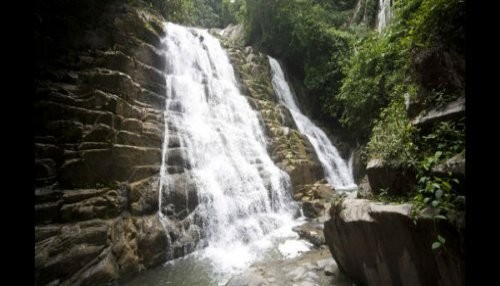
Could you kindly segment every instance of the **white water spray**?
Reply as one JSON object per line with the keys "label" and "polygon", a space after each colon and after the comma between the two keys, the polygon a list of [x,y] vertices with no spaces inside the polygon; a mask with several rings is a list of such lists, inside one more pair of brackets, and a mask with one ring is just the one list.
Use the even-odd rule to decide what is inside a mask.
{"label": "white water spray", "polygon": [[379,12],[377,18],[377,31],[380,33],[388,24],[392,17],[391,4],[392,0],[379,0]]}
{"label": "white water spray", "polygon": [[[175,130],[182,146],[186,151],[191,174],[197,189],[199,204],[195,212],[202,218],[209,245],[202,253],[216,264],[220,272],[230,272],[235,268],[243,268],[259,257],[260,251],[270,245],[263,240],[278,229],[290,229],[296,222],[292,219],[296,204],[291,200],[289,176],[274,164],[267,152],[265,136],[256,114],[238,88],[233,69],[227,56],[217,40],[205,30],[185,27],[169,23],[166,26],[166,36],[164,40],[166,55],[167,93],[165,121],[165,142],[168,142],[169,130]],[[167,184],[168,177],[165,157],[162,162],[161,184],[168,193],[172,187]],[[168,148],[168,144],[164,143],[164,149]]]}
{"label": "white water spray", "polygon": [[339,191],[346,190],[352,190],[356,188],[352,174],[352,157],[348,166],[339,154],[337,149],[331,142],[325,133],[308,118],[302,113],[297,105],[293,94],[285,78],[284,73],[279,63],[271,57],[269,58],[272,74],[272,84],[280,102],[289,109],[297,125],[299,132],[307,136],[314,148],[325,173],[326,180]]}

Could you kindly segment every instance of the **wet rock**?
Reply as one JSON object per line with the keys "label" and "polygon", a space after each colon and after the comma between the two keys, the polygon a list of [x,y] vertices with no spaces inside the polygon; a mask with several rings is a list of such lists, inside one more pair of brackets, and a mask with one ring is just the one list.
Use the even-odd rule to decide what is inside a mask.
{"label": "wet rock", "polygon": [[[35,206],[36,216],[35,235],[36,285],[102,285],[162,263],[167,259],[168,242],[166,232],[158,218],[158,180],[164,125],[164,108],[166,89],[164,77],[165,59],[160,50],[163,18],[152,10],[137,5],[131,6],[126,3],[96,2],[91,5],[79,0],[69,3],[47,2],[43,9],[36,7],[36,14],[44,20],[36,23],[36,49],[47,53],[36,53],[35,148],[36,177]],[[65,17],[58,17],[59,12],[64,12]],[[50,39],[49,43],[39,39]]]}
{"label": "wet rock", "polygon": [[355,148],[353,152],[353,176],[354,180],[356,183],[361,181],[362,179],[366,174],[366,166],[363,162],[362,159],[361,148]]}
{"label": "wet rock", "polygon": [[168,205],[162,208],[162,213],[165,215],[169,216],[173,216],[175,213],[175,205],[173,204],[168,204]]}
{"label": "wet rock", "polygon": [[91,130],[84,136],[83,137],[82,141],[93,142],[105,142],[113,140],[114,134],[115,136],[115,131],[110,127],[107,125],[102,124],[98,124],[94,126],[93,126]]}
{"label": "wet rock", "polygon": [[412,189],[416,183],[416,175],[414,170],[405,168],[398,162],[390,162],[380,159],[371,159],[368,163],[366,170],[371,190],[376,194],[377,194],[384,190],[389,194],[398,195],[403,195],[412,191]]}
{"label": "wet rock", "polygon": [[305,184],[312,183],[323,177],[323,170],[319,163],[313,162],[307,162],[302,161],[302,162],[287,163],[287,167],[285,168],[288,172],[292,180],[292,186],[299,186]]}
{"label": "wet rock", "polygon": [[289,111],[278,103],[277,97],[272,87],[269,62],[266,56],[255,51],[250,47],[240,48],[229,44],[230,48],[229,56],[236,73],[242,84],[243,88],[248,96],[248,101],[253,108],[258,111],[263,121],[267,137],[270,139],[270,153],[271,157],[275,163],[289,174],[294,188],[300,185],[313,183],[318,180],[324,177],[324,173],[311,144],[308,139],[297,131],[296,125]]}
{"label": "wet rock", "polygon": [[302,210],[305,217],[311,218],[324,217],[326,214],[326,209],[328,209],[331,200],[335,194],[334,190],[329,184],[318,182],[313,184],[299,185],[295,191],[293,198],[302,202]]}
{"label": "wet rock", "polygon": [[118,216],[125,206],[125,201],[116,190],[102,189],[104,190],[78,190],[66,192],[63,197],[64,205],[60,208],[61,221],[79,221],[97,218],[112,218]]}
{"label": "wet rock", "polygon": [[170,166],[179,166],[190,169],[190,165],[187,159],[186,150],[182,148],[169,148],[167,156],[168,156],[167,164]]}
{"label": "wet rock", "polygon": [[[61,225],[59,229],[52,232],[53,236],[49,236],[35,244],[35,263],[36,269],[35,274],[37,282],[43,285],[52,281],[56,277],[62,280],[67,279],[79,270],[85,268],[94,263],[98,255],[107,246],[107,236],[109,228],[109,224],[105,222],[96,220],[83,223]],[[37,232],[42,232],[45,228],[38,228]]]}
{"label": "wet rock", "polygon": [[81,285],[96,285],[108,283],[109,281],[113,281],[118,279],[119,275],[119,271],[116,263],[110,252],[108,250],[108,254],[101,260],[99,262],[95,267],[91,268],[84,272],[82,276]]}
{"label": "wet rock", "polygon": [[139,181],[128,184],[128,195],[129,209],[133,215],[148,215],[156,213],[158,210],[158,185],[159,185],[157,177],[151,177]]}
{"label": "wet rock", "polygon": [[137,228],[137,250],[140,263],[146,268],[152,267],[166,261],[166,252],[169,247],[169,244],[166,233],[157,215],[153,215],[153,216],[138,218],[134,221]]}
{"label": "wet rock", "polygon": [[112,150],[112,155],[111,159],[113,163],[112,172],[113,177],[117,180],[123,181],[129,179],[132,173],[134,167],[140,165],[157,165],[161,164],[161,144],[156,148],[141,147],[133,146],[127,146],[125,145],[121,146],[115,145]]}
{"label": "wet rock", "polygon": [[157,215],[134,217],[117,219],[113,225],[111,233],[111,238],[113,242],[112,251],[113,255],[118,267],[120,277],[129,277],[147,268],[157,265],[166,261],[167,257],[167,252],[170,246],[167,237],[166,231],[163,227]]}
{"label": "wet rock", "polygon": [[[239,275],[234,276],[227,282],[226,286],[255,285],[274,285],[278,286],[295,285],[314,285],[319,286],[336,285],[343,286],[352,285],[352,282],[340,272],[334,260],[330,257],[330,253],[325,249],[317,249],[305,253],[292,259],[273,259],[253,264],[250,268]],[[329,273],[334,275],[327,275],[324,273]]]}
{"label": "wet rock", "polygon": [[325,210],[324,203],[318,200],[314,200],[312,201],[304,201],[302,207],[305,216],[309,218],[313,218],[321,216],[325,214]]}
{"label": "wet rock", "polygon": [[292,230],[297,233],[300,237],[310,242],[317,247],[321,247],[320,246],[325,244],[325,240],[323,232],[323,223],[316,222],[312,221],[314,222],[308,222],[302,225],[293,228]]}
{"label": "wet rock", "polygon": [[182,219],[191,213],[195,209],[199,202],[197,188],[195,183],[189,172],[177,174],[171,174],[169,177],[171,183],[167,186],[164,186],[169,189],[165,191],[166,195],[164,197],[165,201],[165,205],[170,204],[174,204],[176,212],[176,216],[180,219]]}

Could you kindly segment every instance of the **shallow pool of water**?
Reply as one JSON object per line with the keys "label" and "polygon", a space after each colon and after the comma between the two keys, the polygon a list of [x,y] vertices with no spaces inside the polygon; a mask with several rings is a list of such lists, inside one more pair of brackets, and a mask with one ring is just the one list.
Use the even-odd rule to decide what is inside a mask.
{"label": "shallow pool of water", "polygon": [[[299,238],[297,234],[288,229],[288,231],[280,230],[267,236],[261,240],[247,245],[242,245],[240,249],[233,249],[226,251],[222,249],[214,249],[209,247],[191,254],[185,257],[170,261],[159,267],[147,271],[143,273],[131,280],[120,284],[126,286],[174,286],[178,285],[201,286],[216,286],[225,285],[230,278],[246,270],[254,263],[273,260],[277,260],[294,257],[310,249],[312,245],[308,242]],[[249,253],[246,248],[250,248],[254,254],[252,258],[242,257],[241,261],[238,261],[238,250],[242,253]],[[214,260],[214,256],[220,259],[226,259],[226,261],[220,261]],[[220,251],[219,255],[214,254],[215,251]],[[233,261],[233,266],[229,261]]]}

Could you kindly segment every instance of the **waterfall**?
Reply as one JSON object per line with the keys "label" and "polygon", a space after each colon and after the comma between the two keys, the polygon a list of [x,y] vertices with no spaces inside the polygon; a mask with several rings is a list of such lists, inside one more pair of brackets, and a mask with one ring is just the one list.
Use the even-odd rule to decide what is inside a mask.
{"label": "waterfall", "polygon": [[[221,267],[244,267],[259,256],[258,246],[251,244],[276,230],[294,223],[293,215],[296,210],[296,205],[291,198],[291,185],[289,176],[274,164],[266,150],[266,139],[257,115],[240,91],[229,59],[217,40],[205,30],[180,26],[167,22],[164,42],[166,57],[167,92],[165,119],[165,140],[163,148],[168,148],[169,133],[175,133],[179,137],[180,145],[186,152],[185,156],[188,162],[190,175],[196,186],[199,204],[194,212],[202,219],[209,246],[204,251],[205,255]],[[162,158],[160,204],[162,195],[168,194],[172,188],[168,183],[168,170],[165,166],[167,159]],[[221,272],[230,270],[222,268]],[[164,156],[168,156],[164,150]]]}
{"label": "waterfall", "polygon": [[272,80],[273,87],[277,95],[280,102],[289,109],[297,125],[299,131],[309,139],[314,148],[325,173],[326,180],[338,190],[352,190],[356,188],[352,174],[352,157],[348,164],[342,159],[334,145],[330,141],[326,134],[307,117],[302,113],[297,105],[292,92],[288,84],[285,79],[284,73],[279,63],[271,57],[268,58],[271,66]]}
{"label": "waterfall", "polygon": [[355,7],[353,14],[350,19],[349,22],[349,26],[351,26],[356,19],[360,10],[360,9],[362,5],[361,5],[363,1],[364,0],[358,0]]}
{"label": "waterfall", "polygon": [[377,29],[379,33],[387,26],[392,16],[391,11],[391,4],[392,0],[379,0],[379,12],[377,18]]}

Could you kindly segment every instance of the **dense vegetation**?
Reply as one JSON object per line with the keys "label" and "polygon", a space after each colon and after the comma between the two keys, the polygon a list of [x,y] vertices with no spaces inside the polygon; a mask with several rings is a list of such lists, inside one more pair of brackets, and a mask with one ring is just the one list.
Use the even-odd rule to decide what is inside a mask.
{"label": "dense vegetation", "polygon": [[[463,69],[457,67],[464,57],[465,45],[465,3],[461,0],[404,0],[394,1],[392,23],[380,34],[373,30],[379,1],[282,1],[246,0],[246,16],[244,20],[249,41],[269,53],[281,58],[292,73],[301,78],[307,90],[310,101],[314,102],[324,117],[337,121],[365,146],[365,159],[379,158],[396,163],[403,168],[412,169],[417,175],[418,184],[411,196],[419,205],[428,204],[447,206],[463,198],[457,190],[456,178],[445,176],[435,176],[431,171],[433,166],[465,151],[465,129],[464,118],[440,122],[424,128],[417,127],[409,122],[422,111],[434,107],[441,107],[463,95]],[[432,53],[437,59],[449,57],[453,63],[440,67],[420,63],[422,58]],[[458,83],[449,78],[459,78]]]}
{"label": "dense vegetation", "polygon": [[[246,0],[246,10],[245,25],[249,41],[270,54],[283,60],[289,70],[303,82],[307,89],[311,109],[316,111],[316,117],[328,120],[332,118],[331,108],[333,95],[338,94],[342,80],[345,76],[343,67],[349,58],[357,34],[352,32],[349,23],[354,13],[357,1],[284,1]],[[360,35],[368,30],[365,22],[356,27]],[[373,23],[373,12],[371,18],[366,22]],[[374,1],[361,1],[367,5]]]}
{"label": "dense vegetation", "polygon": [[[463,60],[465,43],[464,32],[465,9],[463,1],[455,0],[430,1],[426,0],[396,1],[394,21],[382,35],[365,39],[359,52],[351,57],[346,79],[345,77],[338,100],[344,108],[341,120],[348,127],[363,126],[369,137],[366,156],[399,162],[403,167],[415,170],[417,174],[417,185],[411,199],[419,206],[429,205],[442,207],[444,212],[451,208],[463,208],[463,194],[458,181],[450,175],[436,175],[431,168],[454,156],[465,156],[465,118],[443,121],[423,127],[415,127],[409,121],[421,111],[434,107],[442,107],[447,103],[463,95],[463,71],[453,65],[441,67],[437,72],[435,65],[427,64],[423,70],[418,63],[420,56],[436,53],[442,57],[454,55],[453,62]],[[449,74],[462,78],[461,82],[450,82]],[[417,112],[409,112],[407,104],[418,106]],[[434,82],[425,73],[433,74],[439,79]]]}
{"label": "dense vegetation", "polygon": [[184,24],[189,25],[207,27],[207,28],[216,27],[221,28],[226,26],[230,23],[236,23],[240,8],[244,3],[240,1],[222,0],[149,0],[150,5],[155,8],[158,9],[167,20]]}

